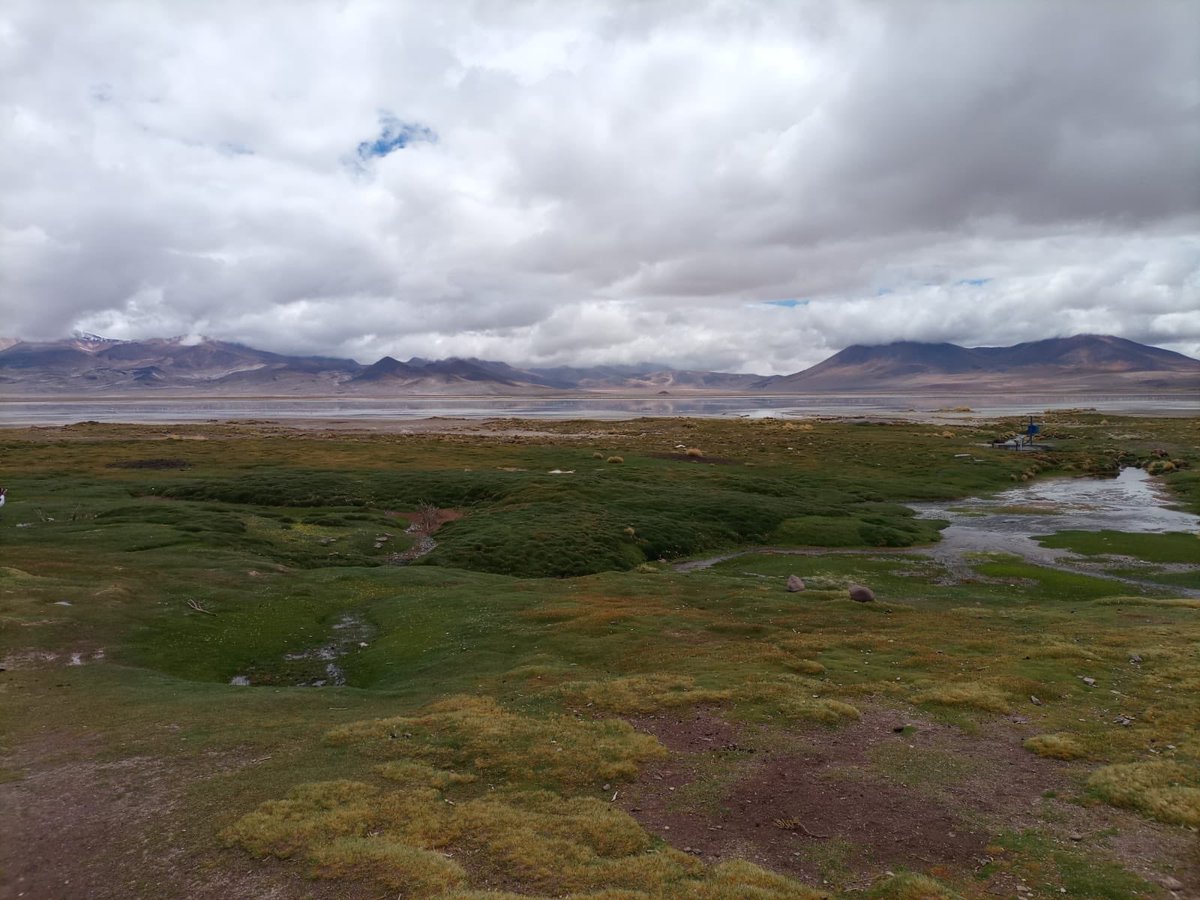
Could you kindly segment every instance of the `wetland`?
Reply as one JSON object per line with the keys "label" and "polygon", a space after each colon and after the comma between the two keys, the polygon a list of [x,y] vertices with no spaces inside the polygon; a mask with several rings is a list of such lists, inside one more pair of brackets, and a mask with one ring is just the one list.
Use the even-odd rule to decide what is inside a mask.
{"label": "wetland", "polygon": [[[978,415],[955,423],[795,418],[484,419],[400,429],[266,422],[13,427],[0,430],[0,463],[9,501],[0,513],[0,806],[9,811],[0,852],[0,895],[36,897],[876,897],[1185,897],[1200,894],[1200,519],[1200,422],[1062,409],[1044,416],[1044,449],[1011,453],[988,445],[1021,429],[1021,420]],[[869,585],[877,600],[852,602],[849,585]]]}

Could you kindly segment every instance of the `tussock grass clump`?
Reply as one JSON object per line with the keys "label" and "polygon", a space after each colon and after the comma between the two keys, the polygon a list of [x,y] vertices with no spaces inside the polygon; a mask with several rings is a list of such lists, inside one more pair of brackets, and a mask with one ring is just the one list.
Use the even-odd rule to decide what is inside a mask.
{"label": "tussock grass clump", "polygon": [[605,681],[565,683],[561,688],[571,702],[589,704],[621,714],[648,713],[662,708],[707,703],[727,702],[733,695],[733,691],[701,688],[696,686],[694,677],[668,674],[649,674],[632,676]]}
{"label": "tussock grass clump", "polygon": [[705,882],[686,884],[686,892],[679,895],[697,898],[701,900],[774,900],[821,900],[829,895],[798,884],[783,876],[770,872],[744,860],[733,860],[719,864],[713,869],[711,877]]}
{"label": "tussock grass clump", "polygon": [[741,692],[739,698],[744,701],[761,705],[771,715],[785,719],[820,723],[831,727],[860,719],[862,715],[856,707],[842,701],[826,697],[816,697],[812,695],[814,687],[820,687],[822,682],[797,676],[782,676],[778,681],[761,683],[748,687]]}
{"label": "tussock grass clump", "polygon": [[1011,712],[1012,700],[1006,692],[990,684],[977,682],[958,682],[936,687],[917,693],[910,698],[911,702],[919,704],[933,704],[974,708],[983,711],[1004,714]]}
{"label": "tussock grass clump", "polygon": [[829,698],[818,698],[810,700],[788,700],[779,706],[784,715],[791,718],[817,722],[827,725],[837,725],[849,721],[858,721],[861,717],[860,711],[852,705],[841,701]]}
{"label": "tussock grass clump", "polygon": [[478,779],[475,775],[434,768],[423,763],[406,760],[385,763],[375,769],[378,774],[389,781],[412,785],[433,787],[440,790],[452,785],[473,783]]}
{"label": "tussock grass clump", "polygon": [[227,829],[223,838],[259,856],[289,857],[304,851],[316,877],[369,879],[406,896],[434,896],[466,885],[468,878],[463,868],[442,853],[464,851],[472,858],[472,871],[518,881],[529,889],[552,894],[605,891],[604,896],[682,896],[729,900],[736,898],[814,898],[822,895],[740,860],[710,869],[692,856],[670,848],[661,849],[630,815],[595,797],[565,797],[552,791],[505,788],[478,798],[449,803],[436,789],[418,788],[382,793],[360,783],[309,784],[297,789],[290,800],[268,802]]}
{"label": "tussock grass clump", "polygon": [[1085,750],[1069,733],[1054,733],[1034,736],[1024,741],[1023,747],[1039,756],[1062,760],[1072,760],[1082,758],[1087,755]]}
{"label": "tussock grass clump", "polygon": [[701,458],[705,455],[702,450],[698,448],[693,447],[691,448],[686,448],[685,455],[692,458]]}
{"label": "tussock grass clump", "polygon": [[429,897],[466,884],[468,876],[461,866],[441,854],[379,837],[346,837],[314,849],[311,855],[314,875],[319,878],[332,879],[350,877],[369,878],[393,890],[401,891],[403,896]]}
{"label": "tussock grass clump", "polygon": [[523,780],[532,778],[544,784],[564,787],[635,778],[642,763],[665,755],[665,750],[653,737],[636,732],[629,724],[618,720],[586,721],[562,715],[539,718],[521,715],[502,708],[493,698],[458,696],[431,705],[423,714],[411,717],[396,717],[351,723],[328,732],[330,743],[355,746],[375,756],[414,758],[472,774]]}
{"label": "tussock grass clump", "polygon": [[268,801],[227,828],[222,835],[227,842],[241,846],[256,857],[273,856],[287,858],[313,845],[362,833],[364,824],[373,820],[378,788],[366,783],[347,780],[338,780],[299,785],[283,800]]}
{"label": "tussock grass clump", "polygon": [[808,659],[785,659],[783,665],[791,671],[808,675],[820,675],[826,673],[826,667],[820,663],[816,661]]}
{"label": "tussock grass clump", "polygon": [[619,464],[624,463],[624,458],[618,455],[613,455],[606,458],[606,463],[613,464]]}
{"label": "tussock grass clump", "polygon": [[1110,805],[1136,810],[1165,823],[1200,827],[1200,778],[1195,771],[1177,763],[1166,761],[1151,761],[1106,766],[1096,771],[1088,780],[1088,789]]}
{"label": "tussock grass clump", "polygon": [[902,873],[888,877],[873,887],[866,895],[872,900],[958,900],[959,896],[933,877],[914,873]]}

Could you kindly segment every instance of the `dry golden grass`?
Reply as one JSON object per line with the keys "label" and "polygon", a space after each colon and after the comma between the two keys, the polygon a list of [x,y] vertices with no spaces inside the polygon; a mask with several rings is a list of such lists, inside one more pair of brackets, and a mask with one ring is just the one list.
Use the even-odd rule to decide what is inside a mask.
{"label": "dry golden grass", "polygon": [[935,879],[929,876],[913,873],[902,873],[891,877],[873,889],[870,896],[879,900],[956,900],[959,896]]}
{"label": "dry golden grass", "polygon": [[692,677],[666,674],[634,675],[605,681],[571,682],[561,685],[568,702],[576,704],[588,704],[622,714],[647,713],[664,708],[702,703],[717,703],[729,700],[733,695],[733,691],[698,688]]}
{"label": "dry golden grass", "polygon": [[686,449],[686,456],[693,458],[701,458],[705,455],[701,449],[695,447]]}
{"label": "dry golden grass", "polygon": [[426,764],[409,760],[400,760],[386,763],[376,768],[377,774],[391,782],[416,786],[429,786],[440,790],[452,785],[473,783],[478,776],[435,768]]}
{"label": "dry golden grass", "polygon": [[615,455],[607,457],[606,462],[610,464],[619,464],[624,463],[623,457]]}
{"label": "dry golden grass", "polygon": [[818,680],[801,676],[783,675],[772,681],[765,681],[747,686],[738,692],[738,700],[762,705],[774,715],[786,720],[814,722],[832,726],[859,719],[861,715],[858,709],[852,705],[832,698],[815,696],[814,692],[822,690],[825,686]]}
{"label": "dry golden grass", "polygon": [[1088,754],[1074,737],[1065,733],[1054,733],[1034,736],[1024,741],[1023,746],[1028,750],[1042,757],[1064,760],[1071,760],[1083,758]]}
{"label": "dry golden grass", "polygon": [[644,762],[665,755],[665,750],[653,737],[636,732],[629,724],[616,720],[586,721],[567,716],[537,718],[508,711],[491,698],[458,696],[433,704],[421,715],[356,722],[331,731],[327,737],[333,744],[353,745],[376,756],[416,758],[478,776],[529,779],[561,786],[581,786],[600,782],[633,779]]}
{"label": "dry golden grass", "polygon": [[941,705],[967,707],[995,713],[1006,714],[1012,710],[1012,699],[1007,693],[993,685],[977,681],[953,683],[932,688],[910,696],[911,701],[918,704],[929,703]]}
{"label": "dry golden grass", "polygon": [[557,896],[581,891],[590,897],[698,897],[725,900],[737,898],[814,898],[822,895],[740,860],[710,869],[690,855],[668,848],[659,848],[634,819],[612,805],[593,797],[565,797],[555,792],[501,789],[477,798],[451,802],[434,788],[410,786],[387,794],[360,782],[332,782],[301,786],[288,800],[267,802],[226,830],[225,839],[260,856],[305,854],[315,877],[369,879],[406,897],[433,897],[466,886],[468,875],[452,858],[461,851],[471,855],[472,871],[498,874],[538,891]]}
{"label": "dry golden grass", "polygon": [[[526,889],[556,896],[578,894],[595,897],[790,898],[809,900],[822,895],[743,861],[708,867],[691,855],[657,845],[634,819],[604,799],[531,787],[531,783],[554,783],[569,790],[636,774],[639,765],[664,753],[660,744],[619,721],[593,722],[562,716],[538,718],[507,711],[489,698],[455,697],[428,707],[419,715],[357,722],[330,731],[329,741],[390,759],[375,768],[385,786],[358,781],[335,781],[300,785],[285,800],[269,801],[228,827],[222,837],[257,856],[304,857],[316,878],[368,879],[404,897],[469,896],[469,879],[481,874],[518,882]],[[581,688],[615,704],[635,704],[646,694],[666,703],[730,695],[696,689],[690,677],[636,677]],[[812,702],[808,717],[844,718],[853,708],[834,701]],[[470,875],[454,860],[461,853],[470,854]],[[794,692],[802,680],[780,686]],[[481,775],[491,782],[481,795]]]}
{"label": "dry golden grass", "polygon": [[433,897],[466,884],[468,876],[461,866],[439,853],[421,849],[381,837],[346,837],[314,848],[311,857],[313,876],[320,878],[333,879],[349,877],[371,879],[405,897]]}
{"label": "dry golden grass", "polygon": [[1094,772],[1088,781],[1088,788],[1102,799],[1113,805],[1137,810],[1166,823],[1200,828],[1200,789],[1195,771],[1177,763],[1166,761],[1150,761],[1106,766]]}

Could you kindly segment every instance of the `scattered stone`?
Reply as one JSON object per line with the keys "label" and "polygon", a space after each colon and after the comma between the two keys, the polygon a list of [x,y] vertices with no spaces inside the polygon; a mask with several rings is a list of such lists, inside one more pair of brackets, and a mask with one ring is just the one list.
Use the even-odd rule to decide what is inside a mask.
{"label": "scattered stone", "polygon": [[805,590],[806,586],[804,580],[793,574],[788,577],[786,584],[786,588],[788,592],[801,592]]}
{"label": "scattered stone", "polygon": [[1184,884],[1177,879],[1171,876],[1163,876],[1160,881],[1161,885],[1168,890],[1173,891],[1179,891],[1184,888]]}
{"label": "scattered stone", "polygon": [[1134,654],[1129,657],[1130,664],[1135,665],[1140,665],[1143,661],[1142,657],[1138,654]]}
{"label": "scattered stone", "polygon": [[1128,728],[1134,721],[1132,717],[1122,714],[1113,719],[1114,723]]}
{"label": "scattered stone", "polygon": [[1030,701],[1033,705],[1038,706],[1044,705],[1042,701],[1037,697],[1033,695],[1030,695]]}
{"label": "scattered stone", "polygon": [[1096,685],[1096,679],[1086,676],[1079,676],[1080,680],[1086,685],[1090,687]]}
{"label": "scattered stone", "polygon": [[857,602],[873,602],[876,598],[874,593],[870,588],[863,585],[855,584],[851,584],[848,588],[849,598]]}
{"label": "scattered stone", "polygon": [[1077,842],[1084,840],[1084,835],[1080,833],[1076,832],[1069,835],[1069,839],[1072,841]]}
{"label": "scattered stone", "polygon": [[65,600],[61,600],[59,601],[55,601],[54,605],[65,606],[63,607],[68,607],[72,606],[72,602]]}
{"label": "scattered stone", "polygon": [[250,680],[248,676],[242,675],[238,675],[233,677],[232,677],[229,683],[234,686],[250,686]]}

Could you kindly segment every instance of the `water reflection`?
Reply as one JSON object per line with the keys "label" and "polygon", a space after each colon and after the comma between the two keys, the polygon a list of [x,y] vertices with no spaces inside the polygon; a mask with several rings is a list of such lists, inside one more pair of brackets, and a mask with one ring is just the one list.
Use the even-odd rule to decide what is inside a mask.
{"label": "water reflection", "polygon": [[1005,491],[988,498],[942,503],[910,504],[922,517],[948,519],[951,523],[942,533],[942,541],[929,551],[936,557],[954,557],[966,552],[1010,552],[1042,565],[1053,564],[1068,555],[1066,551],[1042,547],[1032,537],[1065,530],[1094,531],[1106,530],[1141,533],[1192,532],[1200,531],[1200,517],[1167,506],[1167,498],[1145,470],[1126,467],[1117,478],[1047,479]]}

